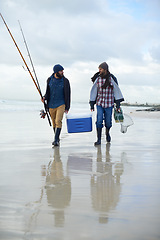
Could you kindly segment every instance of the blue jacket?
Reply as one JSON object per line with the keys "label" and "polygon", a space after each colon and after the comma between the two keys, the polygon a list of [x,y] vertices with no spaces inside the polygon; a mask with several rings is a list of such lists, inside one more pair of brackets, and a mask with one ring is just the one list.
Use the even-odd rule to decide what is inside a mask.
{"label": "blue jacket", "polygon": [[[67,78],[63,77],[64,81],[64,94],[65,106],[65,110],[69,111],[70,107],[71,94],[71,90],[69,80]],[[47,101],[47,110],[48,108],[48,102],[50,98],[50,90],[49,83],[51,79],[51,78],[50,76],[47,80],[47,83],[46,92],[44,96],[46,101]]]}

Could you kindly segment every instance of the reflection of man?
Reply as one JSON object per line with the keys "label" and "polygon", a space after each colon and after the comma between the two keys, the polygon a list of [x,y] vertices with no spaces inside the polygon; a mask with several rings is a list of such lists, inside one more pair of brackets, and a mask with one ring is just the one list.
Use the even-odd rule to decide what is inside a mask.
{"label": "reflection of man", "polygon": [[114,174],[116,181],[116,183],[120,183],[120,177],[123,173],[123,165],[122,161],[124,161],[126,157],[126,154],[123,152],[121,155],[121,162],[117,162],[115,165],[114,170]]}
{"label": "reflection of man", "polygon": [[70,202],[71,196],[71,184],[70,179],[67,175],[65,178],[63,171],[63,166],[61,161],[59,152],[59,148],[55,148],[54,151],[54,160],[49,169],[48,173],[46,177],[46,191],[48,203],[54,210],[55,220],[55,225],[58,226],[63,226],[64,224],[64,217],[65,219],[64,212],[64,208],[68,206]]}
{"label": "reflection of man", "polygon": [[[115,181],[115,179],[112,173],[112,163],[110,163],[110,155],[109,150],[110,144],[106,144],[106,154],[105,156],[106,160],[104,163],[102,160],[103,158],[101,150],[101,146],[97,146],[97,172],[98,174],[92,177],[91,180],[91,189],[92,201],[92,205],[95,211],[99,212],[99,222],[102,223],[107,223],[108,221],[108,217],[107,215],[109,211],[115,208],[119,200],[120,190],[121,192],[121,187],[119,183]],[[116,174],[121,174],[121,172],[116,171]],[[119,178],[120,180],[120,175]]]}

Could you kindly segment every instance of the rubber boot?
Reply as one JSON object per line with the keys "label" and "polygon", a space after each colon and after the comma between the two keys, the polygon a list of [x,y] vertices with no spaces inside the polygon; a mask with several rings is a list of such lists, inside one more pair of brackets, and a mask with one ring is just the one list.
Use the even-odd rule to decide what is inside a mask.
{"label": "rubber boot", "polygon": [[61,128],[57,128],[55,132],[55,139],[53,143],[51,143],[55,146],[59,146],[59,140],[60,142],[59,138],[61,130]]}
{"label": "rubber boot", "polygon": [[97,128],[97,142],[94,143],[95,147],[96,146],[101,144],[101,142],[102,128]]}
{"label": "rubber boot", "polygon": [[111,137],[109,133],[109,130],[111,129],[106,128],[106,140],[109,144],[111,141]]}
{"label": "rubber boot", "polygon": [[[55,138],[55,133],[56,129],[57,128],[53,127],[54,135]],[[52,145],[54,145],[54,141],[53,140]]]}
{"label": "rubber boot", "polygon": [[[53,129],[54,131],[54,135],[56,131],[56,130],[55,126]],[[60,142],[60,139],[58,139],[58,142]],[[52,144],[54,145],[54,141]]]}
{"label": "rubber boot", "polygon": [[[55,135],[56,129],[54,126],[53,131],[54,131],[54,135]],[[55,139],[52,143],[53,146],[55,142]],[[58,139],[58,142],[60,142],[60,139]]]}

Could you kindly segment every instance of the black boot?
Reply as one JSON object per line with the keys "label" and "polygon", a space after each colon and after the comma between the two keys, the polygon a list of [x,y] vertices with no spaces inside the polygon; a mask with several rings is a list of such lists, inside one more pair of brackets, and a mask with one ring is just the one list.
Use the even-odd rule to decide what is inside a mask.
{"label": "black boot", "polygon": [[59,146],[59,140],[60,142],[59,135],[60,137],[61,128],[57,128],[55,132],[55,139],[53,143],[52,144],[52,145],[57,146]]}
{"label": "black boot", "polygon": [[[56,130],[55,126],[53,129],[55,135]],[[58,142],[60,142],[60,139],[58,139]],[[54,145],[54,142],[51,144]]]}
{"label": "black boot", "polygon": [[109,133],[109,130],[111,129],[106,128],[106,140],[108,143],[111,142],[111,137]]}
{"label": "black boot", "polygon": [[94,143],[95,146],[98,145],[102,144],[101,143],[101,142],[102,128],[97,128],[97,142]]}
{"label": "black boot", "polygon": [[[55,133],[56,129],[57,128],[53,127],[54,135],[54,139],[55,137]],[[52,145],[54,145],[54,141],[53,140]]]}

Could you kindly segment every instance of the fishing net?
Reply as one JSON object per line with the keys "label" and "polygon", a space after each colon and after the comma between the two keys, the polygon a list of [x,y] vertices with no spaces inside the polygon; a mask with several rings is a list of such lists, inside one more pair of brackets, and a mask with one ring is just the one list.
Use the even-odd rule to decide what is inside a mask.
{"label": "fishing net", "polygon": [[132,118],[128,115],[124,113],[123,114],[123,122],[120,122],[121,126],[121,131],[122,133],[126,133],[129,126],[130,126],[134,124]]}
{"label": "fishing net", "polygon": [[123,112],[121,108],[120,107],[120,111],[117,111],[115,107],[114,110],[114,116],[115,122],[119,122],[121,125],[121,131],[122,133],[126,133],[127,132],[127,128],[132,125],[134,124],[132,118],[128,115],[124,113]]}

